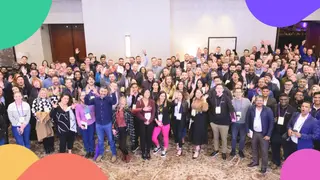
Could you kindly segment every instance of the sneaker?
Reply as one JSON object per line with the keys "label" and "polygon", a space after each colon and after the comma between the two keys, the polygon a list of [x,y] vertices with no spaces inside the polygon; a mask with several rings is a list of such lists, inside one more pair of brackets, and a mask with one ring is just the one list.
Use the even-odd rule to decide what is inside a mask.
{"label": "sneaker", "polygon": [[182,155],[182,149],[180,147],[179,150],[177,152],[176,156],[178,157]]}
{"label": "sneaker", "polygon": [[88,151],[85,156],[85,158],[88,158],[86,159],[90,158],[90,153]]}
{"label": "sneaker", "polygon": [[132,148],[132,152],[135,153],[139,148],[139,146],[133,146]]}
{"label": "sneaker", "polygon": [[160,147],[155,147],[157,148],[154,148],[153,152],[154,154],[158,153],[161,149]]}
{"label": "sneaker", "polygon": [[239,151],[239,156],[242,158],[246,157],[245,156],[243,152],[244,151]]}
{"label": "sneaker", "polygon": [[104,156],[100,155],[96,158],[96,162],[100,162],[103,157]]}
{"label": "sneaker", "polygon": [[114,154],[111,159],[112,164],[113,163],[116,162],[117,158]]}
{"label": "sneaker", "polygon": [[226,160],[226,153],[222,153],[222,159],[225,160]]}
{"label": "sneaker", "polygon": [[211,153],[211,156],[214,157],[219,154],[219,151],[213,151],[215,152]]}
{"label": "sneaker", "polygon": [[232,150],[230,154],[230,156],[234,157],[236,155],[235,150]]}
{"label": "sneaker", "polygon": [[161,157],[166,157],[166,153],[167,155],[166,151],[162,151],[161,153]]}

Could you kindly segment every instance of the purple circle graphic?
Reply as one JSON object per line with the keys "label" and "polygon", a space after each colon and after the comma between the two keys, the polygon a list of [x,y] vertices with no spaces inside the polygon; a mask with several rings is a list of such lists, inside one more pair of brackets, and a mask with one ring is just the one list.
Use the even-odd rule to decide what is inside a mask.
{"label": "purple circle graphic", "polygon": [[320,180],[319,173],[320,152],[317,151],[312,149],[303,149],[305,150],[301,150],[297,151],[288,157],[286,161],[284,163],[281,170],[280,179],[283,180]]}
{"label": "purple circle graphic", "polygon": [[320,0],[267,0],[263,1],[257,0],[246,0],[246,4],[253,15],[260,21],[270,26],[279,27],[284,27],[296,24],[320,8]]}

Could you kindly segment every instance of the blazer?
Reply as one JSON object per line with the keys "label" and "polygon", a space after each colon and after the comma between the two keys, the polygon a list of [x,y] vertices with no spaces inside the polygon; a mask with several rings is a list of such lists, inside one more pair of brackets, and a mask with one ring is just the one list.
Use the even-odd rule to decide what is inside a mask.
{"label": "blazer", "polygon": [[[267,136],[271,137],[273,128],[274,126],[274,116],[272,111],[269,107],[263,106],[261,113],[261,118],[262,132],[263,136]],[[256,106],[254,105],[249,108],[247,113],[246,116],[246,120],[247,132],[249,132],[249,129],[253,131],[254,131],[253,127],[255,115],[256,110]]]}
{"label": "blazer", "polygon": [[[320,135],[320,131],[318,123],[316,119],[311,116],[313,115],[309,114],[306,120],[301,128],[300,132],[301,136],[302,137],[298,138],[297,150],[306,149],[312,149],[313,147],[313,140],[317,140],[318,139]],[[292,117],[288,125],[288,129],[294,130],[294,126],[299,117],[300,113],[296,112]]]}
{"label": "blazer", "polygon": [[278,122],[279,112],[279,106],[281,105],[277,104],[279,105],[275,106],[274,114],[275,120],[274,126],[271,139],[271,142],[274,142],[281,143],[282,137],[282,135],[286,133],[287,131],[287,127],[290,120],[292,116],[296,111],[296,109],[290,105],[288,105],[284,113],[282,110],[282,113],[284,114],[280,114],[280,116],[284,116],[284,120],[283,125],[279,125]]}
{"label": "blazer", "polygon": [[[267,101],[266,106],[270,108],[272,110],[274,110],[276,108],[277,103],[275,98],[271,98],[269,97]],[[274,112],[276,111],[272,111]]]}

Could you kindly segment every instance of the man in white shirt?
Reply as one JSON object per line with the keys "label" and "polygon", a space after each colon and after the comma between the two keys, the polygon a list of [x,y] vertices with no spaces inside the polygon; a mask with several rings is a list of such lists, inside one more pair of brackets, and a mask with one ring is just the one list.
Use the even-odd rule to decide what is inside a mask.
{"label": "man in white shirt", "polygon": [[[273,111],[268,107],[263,105],[263,97],[261,96],[256,96],[255,99],[255,105],[251,106],[248,110],[246,118],[247,123],[246,121],[248,136],[252,136],[252,158],[253,156],[252,162],[247,166],[249,167],[259,166],[259,149],[261,152],[262,164],[260,172],[265,174],[268,164],[268,155],[269,143],[273,128],[274,124],[274,118]],[[253,133],[249,133],[250,130]]]}
{"label": "man in white shirt", "polygon": [[313,141],[318,139],[320,134],[319,122],[310,114],[311,110],[311,103],[309,102],[303,102],[301,106],[301,113],[297,113],[292,116],[288,125],[288,136],[291,137],[286,140],[288,141],[284,149],[284,154],[285,158],[286,158],[296,151],[298,150],[305,149],[313,149],[314,146]]}

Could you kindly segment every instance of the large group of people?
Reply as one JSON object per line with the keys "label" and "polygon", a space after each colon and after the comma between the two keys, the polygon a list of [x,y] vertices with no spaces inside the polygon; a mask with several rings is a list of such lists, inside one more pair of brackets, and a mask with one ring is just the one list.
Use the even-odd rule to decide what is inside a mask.
{"label": "large group of people", "polygon": [[[35,63],[28,63],[28,57],[24,56],[19,61],[19,69],[10,71],[1,67],[0,76],[0,145],[9,143],[9,128],[17,144],[30,148],[30,141],[35,140],[42,143],[46,154],[55,153],[54,142],[58,139],[60,153],[72,153],[73,145],[77,136],[81,136],[86,153],[85,157],[99,161],[104,157],[106,144],[110,146],[113,162],[117,161],[117,142],[121,153],[121,159],[125,162],[130,162],[130,154],[140,149],[142,159],[147,160],[151,159],[151,153],[159,153],[166,158],[168,149],[176,148],[176,157],[183,155],[183,145],[188,140],[194,147],[192,159],[198,158],[203,144],[208,144],[208,133],[212,131],[214,151],[209,155],[215,157],[220,154],[223,160],[238,155],[244,159],[245,140],[250,138],[252,155],[252,161],[248,167],[258,166],[261,158],[261,173],[265,173],[268,166],[268,152],[272,151],[272,163],[279,168],[284,159],[297,150],[308,148],[320,149],[320,89],[319,85],[320,63],[313,50],[305,47],[305,41],[294,47],[290,44],[283,49],[273,49],[268,41],[262,41],[260,49],[255,46],[250,49],[245,49],[242,55],[228,49],[223,54],[220,47],[216,47],[214,52],[208,52],[207,48],[197,50],[196,57],[186,54],[182,58],[178,54],[164,60],[154,57],[150,58],[144,50],[142,56],[119,58],[117,62],[102,55],[98,59],[91,53],[84,59],[79,58],[79,49],[75,50],[74,56],[69,58],[69,62],[57,62],[49,63],[44,60],[40,66]],[[229,134],[231,138],[231,153],[227,148]],[[169,147],[169,141],[174,141],[177,147]]]}

